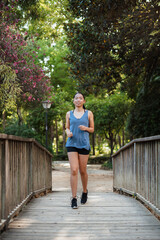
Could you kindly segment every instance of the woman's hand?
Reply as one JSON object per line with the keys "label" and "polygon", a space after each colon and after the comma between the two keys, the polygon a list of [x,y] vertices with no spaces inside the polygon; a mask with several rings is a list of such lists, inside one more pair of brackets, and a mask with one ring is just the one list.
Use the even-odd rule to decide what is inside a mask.
{"label": "woman's hand", "polygon": [[72,137],[73,135],[73,133],[69,131],[68,130],[67,135],[68,137]]}
{"label": "woman's hand", "polygon": [[80,130],[85,131],[87,130],[87,127],[82,125],[79,125]]}

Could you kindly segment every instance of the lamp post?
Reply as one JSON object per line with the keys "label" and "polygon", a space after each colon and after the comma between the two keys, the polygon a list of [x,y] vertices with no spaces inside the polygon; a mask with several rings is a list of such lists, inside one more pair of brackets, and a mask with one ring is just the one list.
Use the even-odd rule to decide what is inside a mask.
{"label": "lamp post", "polygon": [[48,146],[48,127],[47,123],[48,117],[47,119],[48,115],[47,117],[47,111],[51,106],[51,102],[48,100],[44,100],[46,101],[42,101],[43,108],[46,110],[46,149]]}

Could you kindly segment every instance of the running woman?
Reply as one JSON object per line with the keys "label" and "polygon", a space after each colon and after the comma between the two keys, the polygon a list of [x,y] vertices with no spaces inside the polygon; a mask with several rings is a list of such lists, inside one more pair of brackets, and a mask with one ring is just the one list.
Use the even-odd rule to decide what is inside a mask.
{"label": "running woman", "polygon": [[80,173],[83,189],[82,195],[81,198],[81,204],[85,204],[87,201],[88,190],[87,189],[88,178],[87,169],[87,164],[89,156],[90,149],[89,137],[89,133],[93,133],[94,131],[94,120],[93,113],[90,111],[85,109],[84,105],[85,101],[84,97],[81,93],[77,93],[75,94],[73,102],[75,106],[75,109],[66,113],[66,133],[68,137],[66,145],[69,160],[71,172],[70,179],[71,188],[72,192],[72,196],[71,207],[74,209],[78,208],[77,203],[77,195],[78,173],[78,169]]}

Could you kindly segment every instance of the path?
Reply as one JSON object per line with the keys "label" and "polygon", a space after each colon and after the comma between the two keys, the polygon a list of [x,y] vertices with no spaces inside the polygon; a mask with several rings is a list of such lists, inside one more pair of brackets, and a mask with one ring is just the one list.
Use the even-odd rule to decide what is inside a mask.
{"label": "path", "polygon": [[[57,170],[52,172],[54,176],[53,180],[54,183],[53,188],[54,192],[43,197],[35,198],[28,204],[20,214],[9,226],[9,230],[3,233],[1,240],[51,240],[137,240],[160,240],[160,222],[140,203],[134,199],[123,195],[119,195],[111,191],[109,183],[106,186],[106,183],[102,182],[102,175],[104,174],[103,178],[110,179],[112,174],[112,171],[107,173],[100,170],[96,170],[93,166],[89,168],[89,177],[90,181],[89,186],[89,198],[86,205],[79,205],[78,209],[74,210],[69,206],[70,200],[70,189],[68,186],[69,174],[67,165],[62,165],[57,167]],[[81,192],[81,187],[79,184],[79,195]],[[98,179],[100,180],[101,185],[99,184]],[[96,188],[96,192],[92,191]]]}
{"label": "path", "polygon": [[[88,169],[89,180],[88,183],[88,188],[90,192],[112,192],[113,188],[113,172],[111,171],[102,170],[100,169],[101,165],[88,165],[87,169]],[[70,192],[70,170],[68,161],[63,161],[65,162],[55,162],[54,166],[55,170],[53,172],[52,176],[53,182],[52,180],[53,191],[65,191]],[[81,194],[82,189],[80,177],[79,175],[78,184],[78,193]]]}

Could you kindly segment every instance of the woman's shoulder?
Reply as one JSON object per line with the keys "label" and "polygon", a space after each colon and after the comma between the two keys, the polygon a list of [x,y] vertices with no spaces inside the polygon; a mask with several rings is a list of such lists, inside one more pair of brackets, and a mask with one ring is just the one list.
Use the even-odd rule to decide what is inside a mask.
{"label": "woman's shoulder", "polygon": [[88,114],[91,115],[93,115],[92,111],[88,110]]}
{"label": "woman's shoulder", "polygon": [[70,112],[69,110],[66,114],[67,117],[70,117],[70,113],[74,111],[72,109]]}
{"label": "woman's shoulder", "polygon": [[89,120],[93,118],[93,114],[92,111],[88,110],[88,118]]}

